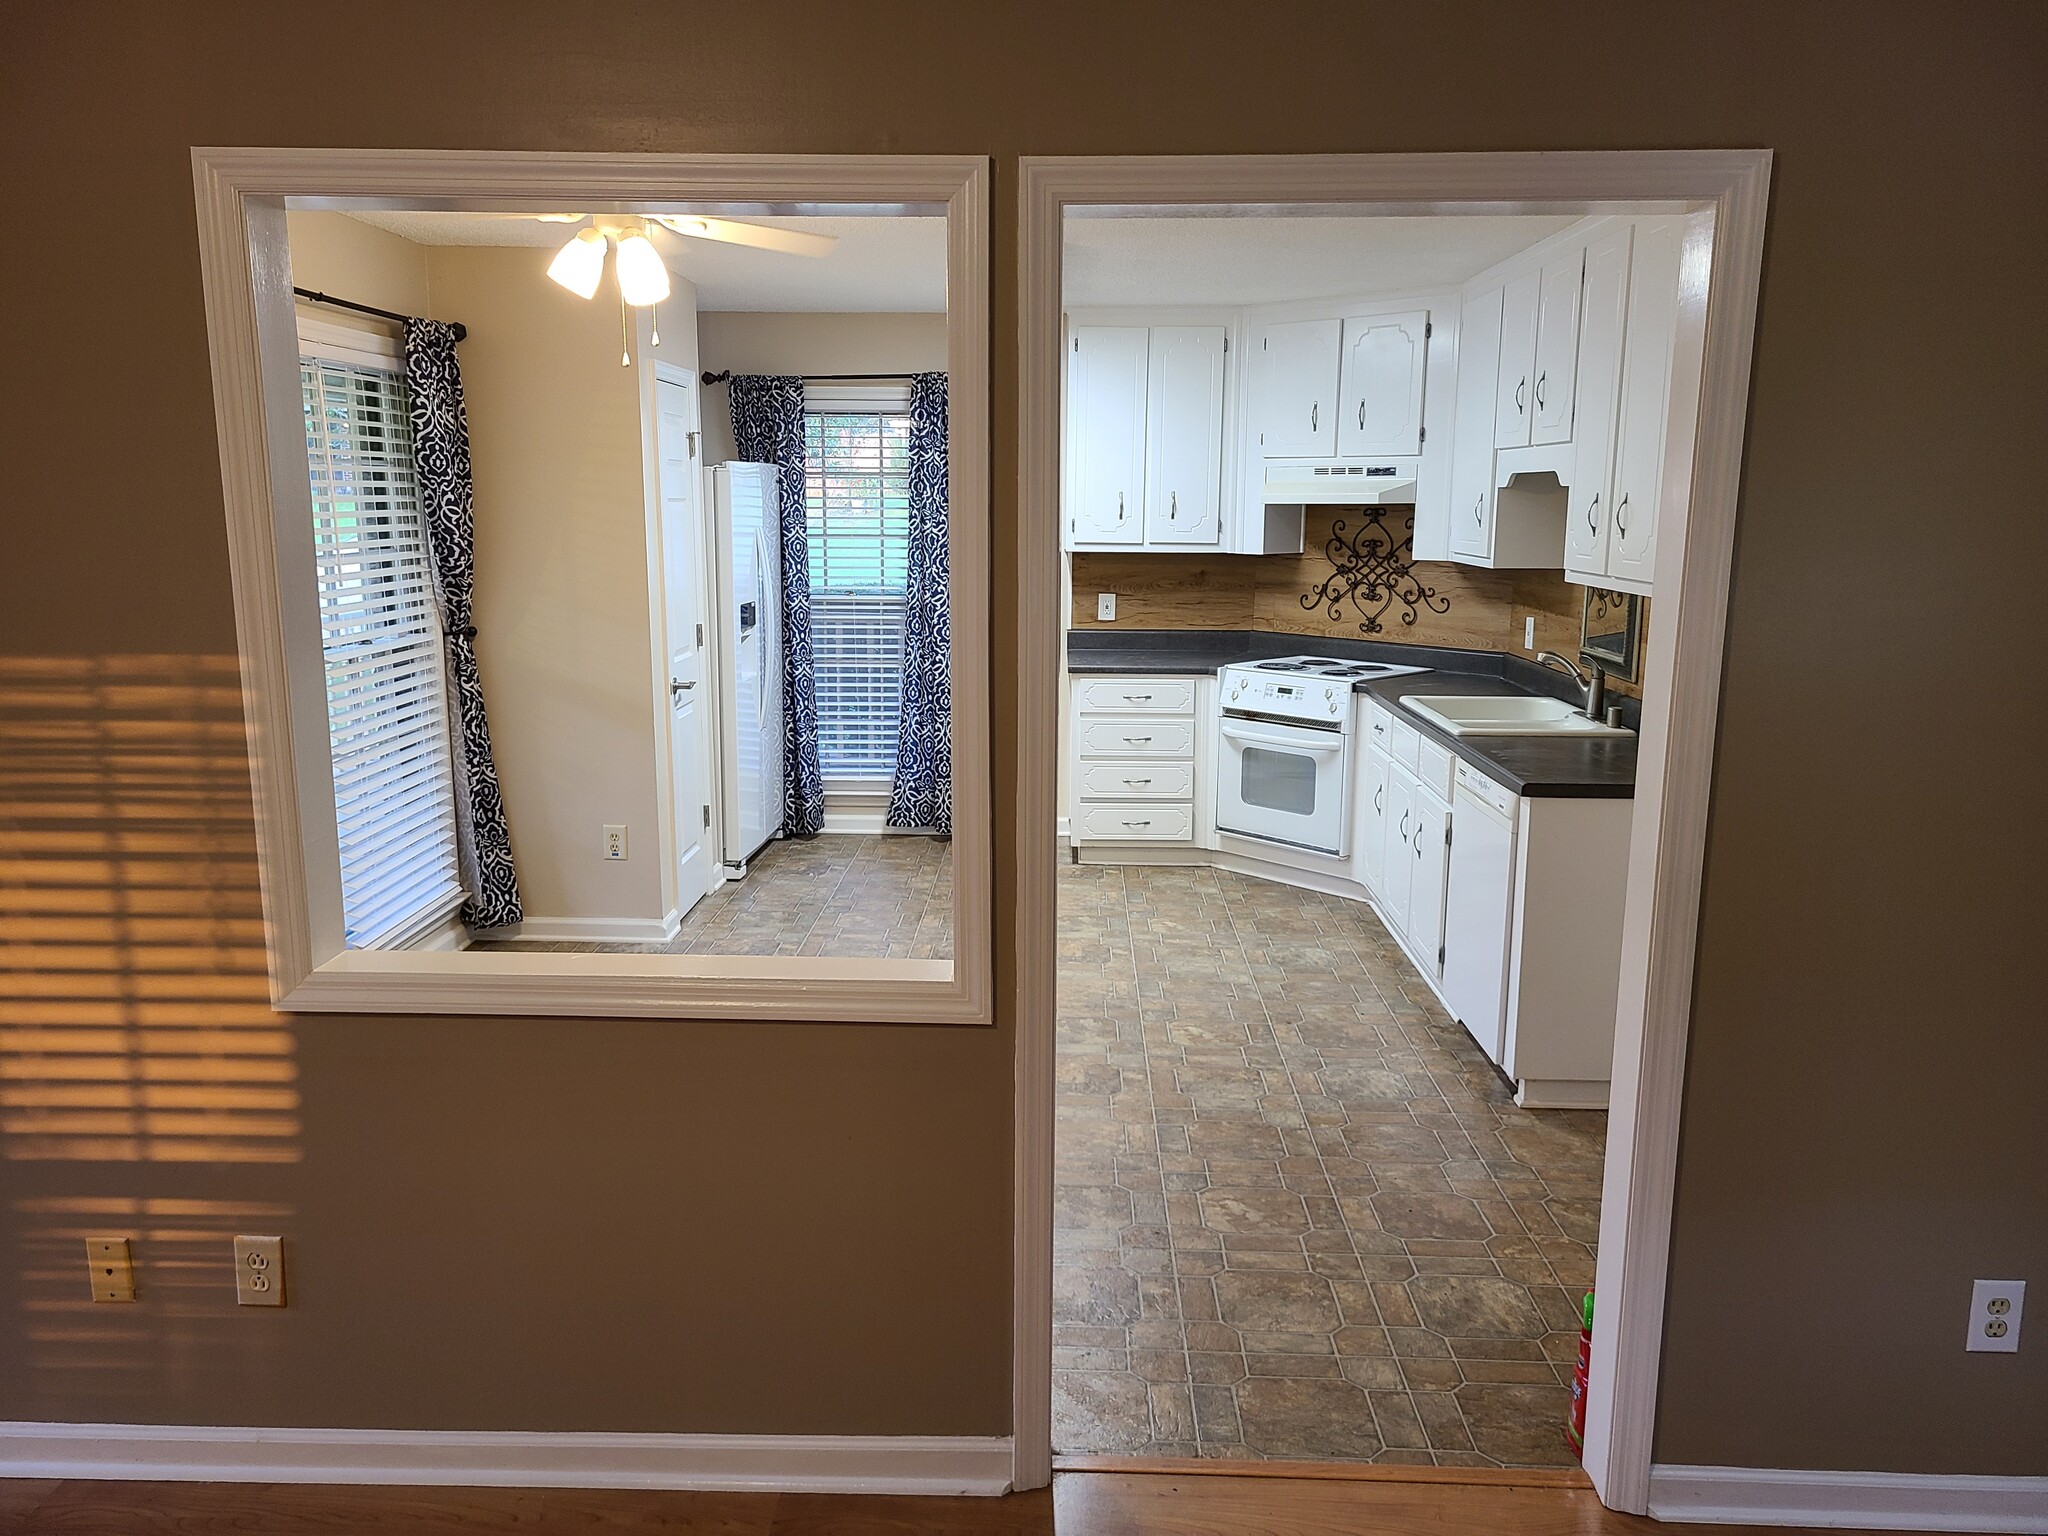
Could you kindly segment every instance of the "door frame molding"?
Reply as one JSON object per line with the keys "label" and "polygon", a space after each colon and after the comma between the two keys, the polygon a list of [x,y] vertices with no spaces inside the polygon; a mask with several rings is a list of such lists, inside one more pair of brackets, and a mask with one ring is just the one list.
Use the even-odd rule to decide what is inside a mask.
{"label": "door frame molding", "polygon": [[1052,1182],[1056,983],[1055,821],[1060,655],[1063,636],[1059,532],[1062,227],[1066,209],[1233,203],[1344,205],[1352,212],[1414,213],[1479,203],[1490,213],[1713,213],[1711,272],[1690,274],[1680,302],[1703,309],[1704,350],[1697,437],[1690,465],[1667,458],[1647,668],[1597,1272],[1599,1294],[1584,1464],[1606,1505],[1647,1513],[1684,1074],[1733,548],[1772,154],[1754,149],[1353,155],[1022,157],[1019,188],[1019,456],[1018,577],[1019,741],[1017,847],[1013,1416],[1017,1487],[1041,1486],[1051,1478]]}
{"label": "door frame molding", "polygon": [[[289,1012],[791,1019],[796,1022],[995,1023],[989,693],[989,159],[983,155],[688,154],[428,149],[196,147],[191,162],[252,781],[272,1005]],[[567,953],[364,951],[344,947],[321,650],[311,581],[280,582],[280,571],[309,570],[311,513],[303,456],[286,208],[634,212],[691,205],[751,205],[778,212],[925,213],[946,217],[955,862],[954,959],[940,960]]]}

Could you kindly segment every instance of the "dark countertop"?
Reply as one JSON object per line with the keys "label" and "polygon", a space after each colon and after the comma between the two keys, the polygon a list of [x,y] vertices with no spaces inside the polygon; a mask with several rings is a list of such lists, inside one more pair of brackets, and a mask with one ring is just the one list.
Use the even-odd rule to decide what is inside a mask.
{"label": "dark countertop", "polygon": [[[1402,707],[1398,700],[1407,693],[1556,697],[1578,702],[1578,689],[1560,673],[1519,656],[1493,652],[1304,636],[1261,631],[1132,631],[1076,630],[1067,634],[1068,670],[1071,674],[1206,675],[1229,663],[1302,654],[1401,662],[1430,668],[1434,676],[1411,675],[1360,681],[1355,690],[1371,694],[1406,723],[1517,794],[1538,797],[1633,798],[1638,741],[1636,737],[1456,736]],[[1639,707],[1634,700],[1616,696],[1630,728],[1639,724]]]}

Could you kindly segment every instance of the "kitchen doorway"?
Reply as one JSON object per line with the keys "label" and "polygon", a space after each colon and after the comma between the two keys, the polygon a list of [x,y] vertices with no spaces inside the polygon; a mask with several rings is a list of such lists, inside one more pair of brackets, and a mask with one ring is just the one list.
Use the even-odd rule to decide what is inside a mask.
{"label": "kitchen doorway", "polygon": [[[1559,1407],[1561,1342],[1577,1332],[1555,1305],[1529,1340],[1506,1295],[1540,1261],[1554,1303],[1583,1287],[1602,1239],[1586,1467],[1609,1504],[1641,1510],[1648,1499],[1648,1442],[1699,854],[1768,155],[1668,154],[1026,162],[1024,195],[1025,655],[1049,660],[1027,736],[1059,723],[1060,760],[1031,763],[1025,809],[1067,818],[1057,864],[1025,868],[1020,1066],[1019,1478],[1032,1479],[1038,1423],[1076,1436],[1148,1413],[1138,1454],[1528,1466],[1537,1431],[1499,1387]],[[1410,907],[1348,847],[1274,859],[1224,824],[1219,690],[1237,667],[1312,680],[1311,662],[1390,659],[1369,623],[1343,639],[1280,621],[1257,562],[1292,559],[1300,613],[1323,611],[1340,587],[1354,624],[1385,597],[1436,614],[1435,564],[1486,572],[1453,606],[1547,564],[1632,596],[1655,584],[1641,704],[1620,706],[1525,674],[1569,615],[1540,594],[1491,669],[1498,688],[1470,685],[1472,637],[1444,636],[1425,660],[1460,683],[1432,699],[1446,709],[1504,697],[1553,723],[1567,714],[1640,740],[1632,834],[1558,808],[1587,795],[1520,793],[1524,849],[1596,845],[1612,869],[1606,1007],[1613,1045],[1597,1071],[1564,1052],[1515,1075],[1514,1045],[1462,1026],[1427,969],[1447,910]],[[1534,277],[1507,270],[1488,326],[1489,266],[1425,275],[1405,292],[1294,294],[1258,316],[1244,300],[1183,293],[1073,316],[1071,228],[1122,218],[1440,216],[1562,220],[1535,241]],[[1582,334],[1588,307],[1669,334],[1660,359],[1630,361],[1615,338],[1614,380],[1578,391],[1604,422],[1661,367],[1671,430],[1648,447],[1638,406],[1628,476],[1650,459],[1655,537],[1643,540],[1644,493],[1603,487],[1591,514],[1613,565],[1589,573],[1581,537],[1567,559],[1566,518],[1582,514],[1555,366],[1513,373],[1525,320],[1533,342]],[[1349,791],[1354,842],[1365,806],[1406,802],[1399,847],[1426,865],[1439,845],[1415,836],[1417,793],[1451,803],[1474,765],[1513,754],[1470,711],[1420,730],[1398,684],[1344,688],[1358,734],[1379,725],[1406,780],[1260,772],[1273,811],[1327,779]],[[1455,353],[1436,375],[1441,316],[1468,337],[1489,397],[1478,535],[1451,522],[1458,440],[1478,441]],[[1208,543],[1175,540],[1187,486],[1209,484],[1186,423],[1210,410],[1185,332],[1220,329],[1218,399],[1217,506],[1193,497]],[[1670,311],[1611,290],[1617,226]],[[1506,1007],[1526,984],[1572,1008],[1571,989],[1508,952]],[[1612,1064],[1611,1137],[1591,1135],[1581,1107]],[[1225,1388],[1237,1422],[1206,1436],[1195,1388]],[[1124,499],[1081,517],[1065,503],[1122,476]],[[1111,627],[1135,590],[1144,603],[1116,639],[1084,635],[1091,612]],[[1149,622],[1215,605],[1220,593],[1240,624]],[[1373,1393],[1406,1398],[1420,1428],[1390,1427]],[[1386,392],[1404,366],[1423,385],[1407,417]],[[1235,631],[1203,657],[1162,631]],[[1260,453],[1253,407],[1298,436]],[[1057,1392],[1062,1370],[1096,1375],[1096,1395]],[[1315,496],[1313,482],[1345,473],[1360,494]],[[1288,707],[1265,707],[1258,725],[1304,727]],[[1589,682],[1588,650],[1555,658]],[[1544,1188],[1502,1191],[1489,1203],[1477,1179]],[[1329,347],[1329,392],[1310,379]],[[1515,944],[1556,942],[1533,924]],[[1612,443],[1586,455],[1614,470]]]}

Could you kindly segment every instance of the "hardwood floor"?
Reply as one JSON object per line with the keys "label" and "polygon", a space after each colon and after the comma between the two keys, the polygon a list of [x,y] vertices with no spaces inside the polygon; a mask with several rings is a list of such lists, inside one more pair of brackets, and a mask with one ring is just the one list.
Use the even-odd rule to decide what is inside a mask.
{"label": "hardwood floor", "polygon": [[[1066,1472],[1049,1489],[997,1499],[530,1489],[449,1489],[182,1483],[0,1481],[0,1532],[17,1536],[354,1536],[371,1532],[408,1536],[639,1536],[1060,1536],[1462,1536],[1641,1536],[1667,1527],[1605,1510],[1588,1489],[1490,1484],[1115,1472]],[[1749,1528],[1717,1527],[1715,1536],[1739,1536]]]}

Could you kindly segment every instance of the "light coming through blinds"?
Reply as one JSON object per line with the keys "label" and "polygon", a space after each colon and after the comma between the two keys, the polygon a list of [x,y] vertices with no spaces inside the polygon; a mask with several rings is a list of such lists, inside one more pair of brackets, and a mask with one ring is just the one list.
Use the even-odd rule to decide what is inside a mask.
{"label": "light coming through blinds", "polygon": [[441,631],[412,461],[405,386],[399,374],[319,357],[302,358],[302,389],[314,515],[314,540],[339,840],[345,939],[350,948],[392,947],[412,938],[461,904]]}
{"label": "light coming through blinds", "polygon": [[817,412],[806,414],[806,509],[821,770],[826,778],[890,778],[895,770],[900,701],[908,546],[910,421],[907,413]]}

